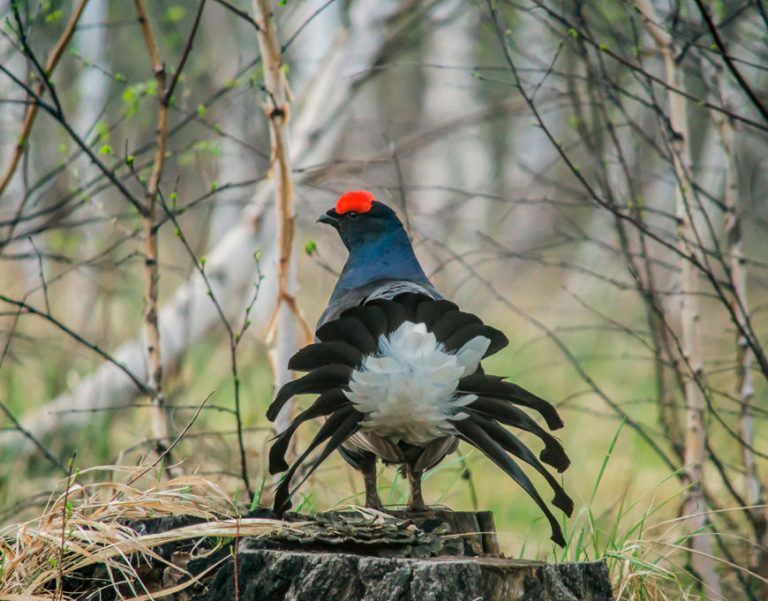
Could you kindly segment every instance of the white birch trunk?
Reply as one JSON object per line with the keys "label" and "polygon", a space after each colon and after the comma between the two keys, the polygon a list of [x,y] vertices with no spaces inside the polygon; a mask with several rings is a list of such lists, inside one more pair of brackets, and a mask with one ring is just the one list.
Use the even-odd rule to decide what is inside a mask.
{"label": "white birch trunk", "polygon": [[[698,273],[691,261],[680,258],[680,310],[683,356],[689,368],[685,369],[686,430],[684,460],[689,488],[681,510],[690,534],[691,563],[703,586],[706,595],[713,600],[723,599],[712,551],[711,538],[707,530],[706,507],[703,494],[704,467],[707,433],[705,419],[705,401],[701,387],[703,369],[698,292]],[[688,256],[696,256],[694,223],[692,217],[697,211],[691,183],[692,171],[689,134],[685,98],[681,95],[670,91],[668,95],[670,125],[675,139],[672,143],[673,166],[677,182],[675,190],[675,203],[678,228],[678,246],[681,253]],[[674,89],[685,90],[685,84],[682,73],[676,64],[672,36],[658,25],[661,21],[650,0],[636,0],[636,4],[643,18],[645,27],[663,56],[666,82]]]}
{"label": "white birch trunk", "polygon": [[[737,364],[737,379],[735,392],[741,403],[739,421],[739,434],[744,443],[740,445],[741,459],[744,472],[743,498],[749,506],[756,540],[751,547],[751,568],[763,577],[768,571],[768,520],[764,503],[764,490],[753,449],[755,445],[754,418],[754,386],[752,370],[753,354],[745,337],[737,332],[735,349]],[[748,277],[743,249],[738,159],[734,124],[726,116],[712,112],[711,116],[715,125],[724,158],[724,202],[725,208],[724,225],[728,262],[733,290],[733,311],[740,326],[746,329],[749,312],[748,289]],[[722,73],[724,68],[720,65],[711,70],[713,89],[709,92],[720,105],[730,107],[733,102],[725,90],[726,83]],[[707,69],[708,65],[703,61],[702,68]]]}
{"label": "white birch trunk", "polygon": [[[412,167],[408,169],[408,183],[417,187],[417,191],[408,193],[413,213],[411,219],[418,224],[419,229],[438,239],[445,239],[445,231],[461,226],[473,230],[486,231],[486,216],[489,200],[476,197],[468,197],[450,192],[451,188],[467,191],[489,192],[493,165],[490,149],[486,142],[488,125],[481,122],[476,125],[447,135],[416,153]],[[438,4],[430,14],[432,22],[428,29],[422,58],[424,78],[424,87],[421,122],[425,126],[435,126],[476,110],[485,102],[477,90],[477,80],[470,70],[475,61],[475,48],[478,11],[461,0],[448,0]],[[434,220],[434,214],[444,214],[447,208],[452,216]],[[461,155],[452,151],[458,147],[462,148]],[[476,247],[476,241],[468,240],[469,246]]]}
{"label": "white birch trunk", "polygon": [[[110,77],[94,67],[84,66],[77,79],[78,109],[72,120],[73,128],[84,140],[88,140],[86,134],[92,130],[106,102],[110,84]],[[91,27],[75,34],[74,42],[81,57],[87,61],[105,69],[104,58],[105,45],[108,27],[102,27]],[[104,23],[108,20],[107,0],[89,0],[81,18],[82,23],[90,25]],[[93,174],[99,173],[88,160],[84,159],[86,174],[82,179],[87,180],[89,171]]]}

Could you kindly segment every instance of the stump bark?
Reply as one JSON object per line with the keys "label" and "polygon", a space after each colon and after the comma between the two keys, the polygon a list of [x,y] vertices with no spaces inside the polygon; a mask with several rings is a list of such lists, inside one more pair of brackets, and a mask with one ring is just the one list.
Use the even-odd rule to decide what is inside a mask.
{"label": "stump bark", "polygon": [[240,541],[237,554],[237,594],[235,590],[234,561],[231,557],[207,583],[206,590],[193,598],[203,601],[280,601],[609,601],[613,599],[608,571],[604,562],[548,564],[541,562],[514,560],[500,557],[492,515],[488,513],[433,511],[418,516],[399,514],[388,516],[363,512],[328,513],[315,516],[318,527],[278,534],[267,539],[245,538]]}

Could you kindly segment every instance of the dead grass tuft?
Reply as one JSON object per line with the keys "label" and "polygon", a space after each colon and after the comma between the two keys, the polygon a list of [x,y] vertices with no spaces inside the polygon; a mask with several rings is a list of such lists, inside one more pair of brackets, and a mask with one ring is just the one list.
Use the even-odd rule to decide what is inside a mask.
{"label": "dead grass tuft", "polygon": [[[302,524],[288,525],[282,521],[256,518],[237,519],[235,502],[216,484],[200,476],[183,476],[143,490],[129,484],[135,477],[137,469],[110,466],[90,469],[110,472],[119,481],[81,485],[76,481],[84,472],[64,481],[52,495],[40,518],[4,527],[0,532],[0,599],[69,599],[62,591],[63,580],[94,564],[104,565],[113,584],[132,589],[132,601],[159,597],[176,592],[192,584],[205,573],[158,593],[144,588],[134,566],[153,560],[166,565],[176,576],[175,581],[190,575],[183,566],[163,559],[154,549],[168,543],[209,539],[221,539],[214,550],[220,549],[227,540],[239,536],[267,536],[279,530],[295,529]],[[206,521],[153,534],[146,532],[140,521],[170,516],[194,516]],[[203,557],[212,552],[210,545],[197,556]]]}

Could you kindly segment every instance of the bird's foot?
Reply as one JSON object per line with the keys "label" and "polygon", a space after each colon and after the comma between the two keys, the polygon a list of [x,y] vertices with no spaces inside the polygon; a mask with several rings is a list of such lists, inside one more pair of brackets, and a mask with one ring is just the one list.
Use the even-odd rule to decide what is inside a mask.
{"label": "bird's foot", "polygon": [[384,506],[380,500],[377,495],[375,499],[366,498],[365,507],[371,509],[382,512],[385,511]]}
{"label": "bird's foot", "polygon": [[415,471],[411,465],[407,463],[406,468],[406,473],[409,483],[411,489],[409,502],[406,509],[410,513],[422,513],[428,510],[424,501],[421,484],[422,476],[422,472]]}
{"label": "bird's foot", "polygon": [[363,474],[365,486],[365,507],[379,511],[384,511],[384,507],[380,499],[376,483],[376,473],[375,462],[370,463],[365,465],[363,469]]}
{"label": "bird's foot", "polygon": [[429,507],[425,505],[423,501],[420,503],[416,503],[410,502],[406,507],[406,512],[411,513],[424,513],[429,511]]}

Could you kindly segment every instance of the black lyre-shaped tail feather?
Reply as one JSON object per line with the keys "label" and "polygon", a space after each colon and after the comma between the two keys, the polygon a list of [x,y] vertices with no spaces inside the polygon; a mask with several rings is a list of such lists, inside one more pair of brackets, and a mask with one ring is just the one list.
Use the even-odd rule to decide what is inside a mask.
{"label": "black lyre-shaped tail feather", "polygon": [[570,517],[574,508],[573,502],[559,483],[545,467],[540,463],[532,452],[513,434],[493,420],[480,416],[474,416],[473,421],[479,425],[488,435],[506,451],[517,457],[531,466],[543,476],[554,492],[554,496],[551,502],[556,507],[560,509]]}
{"label": "black lyre-shaped tail feather", "polygon": [[267,416],[270,421],[274,421],[282,408],[289,399],[298,394],[314,393],[318,394],[335,388],[339,388],[347,385],[353,370],[350,366],[341,364],[332,363],[323,365],[311,371],[302,377],[287,383],[280,390],[267,411]]}
{"label": "black lyre-shaped tail feather", "polygon": [[545,515],[550,525],[552,534],[551,539],[561,547],[565,547],[565,540],[559,523],[528,477],[493,437],[475,420],[468,418],[456,422],[455,426],[461,438],[481,451],[514,480],[535,502]]}
{"label": "black lyre-shaped tail feather", "polygon": [[328,342],[322,342],[311,344],[298,351],[289,361],[288,366],[289,370],[307,372],[332,364],[339,364],[354,368],[358,366],[362,360],[364,354],[357,348],[346,341],[335,340]]}
{"label": "black lyre-shaped tail feather", "polygon": [[[392,300],[378,299],[343,312],[339,318],[323,325],[317,332],[318,341],[298,351],[289,363],[289,369],[308,372],[303,377],[282,386],[266,414],[273,421],[285,403],[295,395],[311,393],[320,395],[311,406],[297,415],[285,431],[276,436],[269,453],[269,471],[273,474],[287,471],[275,493],[275,512],[281,513],[291,508],[290,498],[320,463],[359,429],[366,416],[356,410],[345,394],[353,371],[361,365],[365,356],[377,352],[380,337],[390,335],[406,320],[425,324],[449,353],[455,351],[477,336],[485,336],[491,341],[485,356],[493,354],[508,344],[506,336],[471,314],[460,311],[455,304],[445,300],[433,300],[424,295],[405,293]],[[528,391],[497,376],[485,375],[479,366],[477,373],[461,378],[456,394],[473,394],[478,398],[461,408],[468,416],[452,422],[458,437],[478,448],[519,484],[544,512],[552,529],[552,540],[561,545],[565,543],[559,524],[527,476],[516,463],[513,456],[533,467],[546,481],[554,492],[553,505],[570,515],[574,504],[555,478],[540,462],[546,463],[561,472],[569,466],[569,459],[558,441],[522,409],[531,409],[541,414],[549,429],[559,429],[563,424],[556,410],[551,404]],[[284,458],[291,439],[301,424],[316,417],[326,417],[325,422],[303,453],[289,466]],[[538,457],[503,426],[511,426],[530,433],[539,438],[545,446]],[[292,486],[292,479],[310,455],[326,444],[303,474],[300,482]]]}
{"label": "black lyre-shaped tail feather", "polygon": [[[317,433],[307,448],[290,467],[276,489],[274,503],[274,510],[279,516],[291,508],[290,498],[322,462],[348,438],[358,430],[360,421],[364,418],[363,414],[358,412],[351,407],[345,407],[331,414]],[[300,482],[291,489],[291,481],[295,473],[311,453],[327,439],[328,442],[321,453],[305,472]]]}
{"label": "black lyre-shaped tail feather", "polygon": [[482,396],[507,400],[515,404],[524,406],[533,409],[542,415],[550,430],[560,429],[564,425],[554,406],[519,386],[505,381],[501,377],[482,374],[474,374],[462,378],[459,383],[459,391],[466,393],[472,393]]}
{"label": "black lyre-shaped tail feather", "polygon": [[339,341],[343,341],[348,343],[359,350],[364,355],[370,354],[376,351],[377,347],[377,341],[363,322],[357,318],[349,317],[340,317],[339,319],[326,323],[317,330],[316,335],[321,342]]}
{"label": "black lyre-shaped tail feather", "polygon": [[462,327],[456,331],[448,334],[443,343],[446,351],[457,351],[472,339],[478,336],[484,336],[490,339],[490,344],[485,356],[494,354],[503,348],[507,346],[509,342],[507,338],[502,332],[482,323],[471,323]]}
{"label": "black lyre-shaped tail feather", "polygon": [[269,452],[269,472],[273,475],[287,470],[289,466],[285,460],[285,456],[292,436],[301,424],[311,419],[328,415],[338,410],[351,406],[351,404],[339,387],[327,391],[321,394],[309,408],[297,415],[286,429],[275,437]]}
{"label": "black lyre-shaped tail feather", "polygon": [[562,472],[570,465],[570,461],[558,440],[543,428],[527,414],[507,400],[485,397],[478,397],[475,401],[468,405],[468,409],[494,419],[503,424],[515,427],[533,434],[541,440],[545,446],[540,455],[540,459],[547,464]]}

